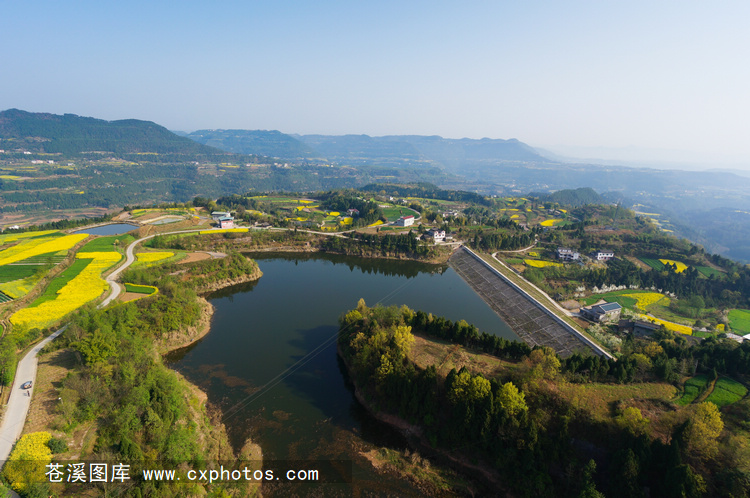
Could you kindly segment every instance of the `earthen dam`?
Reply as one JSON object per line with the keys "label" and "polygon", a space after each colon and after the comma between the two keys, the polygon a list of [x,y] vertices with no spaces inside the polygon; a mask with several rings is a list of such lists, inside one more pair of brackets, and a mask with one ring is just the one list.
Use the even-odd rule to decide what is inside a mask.
{"label": "earthen dam", "polygon": [[530,346],[547,346],[555,350],[559,356],[564,358],[576,353],[603,355],[612,358],[606,351],[557,316],[469,249],[462,246],[451,256],[449,263],[455,270],[496,313],[501,317],[520,338]]}

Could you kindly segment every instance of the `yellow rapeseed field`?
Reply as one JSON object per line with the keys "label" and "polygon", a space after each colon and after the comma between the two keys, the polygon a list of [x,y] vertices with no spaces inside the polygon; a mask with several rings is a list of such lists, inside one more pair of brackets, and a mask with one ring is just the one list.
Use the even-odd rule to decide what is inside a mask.
{"label": "yellow rapeseed field", "polygon": [[381,220],[377,220],[377,221],[370,225],[367,226],[369,227],[373,227],[378,226],[383,224],[383,221]]}
{"label": "yellow rapeseed field", "polygon": [[335,217],[340,216],[340,212],[334,211],[332,211],[327,214],[330,216],[331,216]]}
{"label": "yellow rapeseed field", "polygon": [[668,330],[679,333],[685,335],[692,335],[692,328],[688,326],[677,324],[656,318],[653,317],[640,315],[640,318],[645,320],[650,321],[659,325],[663,325]]}
{"label": "yellow rapeseed field", "polygon": [[[637,300],[636,306],[640,309],[645,311],[646,307],[659,301],[666,297],[660,293],[650,292],[652,293],[641,293],[623,294],[623,296],[633,298]],[[669,305],[666,302],[665,305]]]}
{"label": "yellow rapeseed field", "polygon": [[174,252],[168,252],[154,252],[136,253],[137,261],[147,263],[154,262],[166,259],[174,256]]}
{"label": "yellow rapeseed field", "polygon": [[546,261],[534,260],[528,259],[524,259],[524,263],[529,266],[537,268],[541,268],[553,266],[562,266],[561,263]]}
{"label": "yellow rapeseed field", "polygon": [[47,230],[45,231],[35,231],[16,233],[11,233],[0,235],[0,245],[16,241],[21,239],[30,238],[40,237],[54,233],[58,233],[58,230]]}
{"label": "yellow rapeseed field", "polygon": [[16,245],[6,249],[0,252],[0,265],[5,265],[26,259],[34,256],[66,250],[68,250],[87,237],[87,234],[74,234],[61,237],[44,237],[25,240]]}
{"label": "yellow rapeseed field", "polygon": [[0,284],[0,291],[12,298],[17,299],[24,296],[30,292],[43,276],[41,273],[27,278],[7,282]]}
{"label": "yellow rapeseed field", "polygon": [[661,262],[665,265],[669,264],[672,265],[676,265],[676,273],[680,273],[687,269],[688,266],[680,261],[665,259],[659,259],[660,263]]}
{"label": "yellow rapeseed field", "polygon": [[53,436],[48,432],[36,432],[27,434],[21,437],[15,446],[3,470],[5,476],[17,492],[25,492],[29,483],[46,481],[46,465],[52,461],[52,453],[47,444]]}
{"label": "yellow rapeseed field", "polygon": [[353,218],[351,217],[344,217],[343,219],[342,217],[341,224],[347,225],[353,223]]}
{"label": "yellow rapeseed field", "polygon": [[42,328],[54,323],[81,306],[99,297],[108,287],[107,283],[101,278],[101,273],[119,261],[122,256],[116,252],[80,252],[76,255],[76,259],[93,259],[77,276],[72,279],[57,292],[57,298],[53,300],[44,302],[37,306],[24,308],[13,315],[10,320],[15,325],[25,325]]}
{"label": "yellow rapeseed field", "polygon": [[547,227],[551,227],[554,226],[555,223],[563,221],[562,219],[550,219],[541,222],[541,226]]}

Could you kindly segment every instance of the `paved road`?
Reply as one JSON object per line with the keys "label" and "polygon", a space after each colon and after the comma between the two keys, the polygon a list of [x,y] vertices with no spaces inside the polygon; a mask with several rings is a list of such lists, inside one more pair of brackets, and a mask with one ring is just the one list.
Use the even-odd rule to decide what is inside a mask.
{"label": "paved road", "polygon": [[[158,235],[166,235],[182,233],[187,233],[204,231],[207,229],[199,229],[195,230],[191,230],[170,232],[154,234],[136,240],[129,245],[126,249],[126,259],[124,264],[119,267],[107,276],[106,280],[112,290],[111,294],[98,306],[99,310],[105,307],[117,298],[120,294],[122,289],[116,281],[120,274],[130,266],[135,260],[135,255],[134,251],[136,246],[142,242]],[[227,256],[226,254],[218,252],[207,252],[214,259]]]}
{"label": "paved road", "polygon": [[[30,405],[32,393],[35,387],[38,360],[36,355],[44,346],[63,332],[68,327],[66,325],[44,339],[33,347],[18,364],[14,383],[0,428],[0,467],[5,463],[16,441],[20,437]],[[30,390],[21,390],[21,385],[30,380],[35,383]]]}
{"label": "paved road", "polygon": [[[8,458],[12,449],[22,432],[29,409],[32,395],[36,382],[36,376],[38,361],[37,355],[43,347],[62,333],[68,327],[67,324],[34,346],[18,364],[14,383],[0,428],[0,470]],[[135,261],[134,249],[139,243],[159,235],[166,235],[175,233],[198,232],[206,229],[162,233],[146,236],[131,243],[126,249],[126,259],[124,263],[105,278],[113,292],[100,304],[98,308],[104,308],[121,294],[121,288],[116,281],[120,274]],[[21,390],[21,385],[30,379],[34,384],[30,390]],[[338,233],[322,233],[331,236],[342,236],[343,231]],[[224,253],[210,253],[212,257],[224,257]]]}

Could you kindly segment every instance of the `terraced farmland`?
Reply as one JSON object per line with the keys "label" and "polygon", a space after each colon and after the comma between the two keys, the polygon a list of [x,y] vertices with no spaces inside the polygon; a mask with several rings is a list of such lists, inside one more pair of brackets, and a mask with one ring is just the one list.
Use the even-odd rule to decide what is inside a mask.
{"label": "terraced farmland", "polygon": [[66,235],[56,230],[34,232],[13,233],[0,236],[0,242],[7,246],[0,251],[0,291],[8,299],[0,300],[2,302],[23,297],[40,281],[50,266],[56,265],[63,261],[72,247],[88,236],[84,234]]}
{"label": "terraced farmland", "polygon": [[675,403],[681,406],[685,406],[693,402],[698,396],[704,392],[708,384],[708,376],[701,374],[689,379],[685,382],[683,394]]}
{"label": "terraced farmland", "polygon": [[14,325],[43,328],[53,324],[78,308],[102,295],[109,287],[100,275],[119,261],[123,257],[116,249],[114,242],[121,237],[116,236],[96,238],[84,246],[76,255],[76,261],[56,278],[52,281],[43,294],[28,307],[17,312],[10,319]]}
{"label": "terraced farmland", "polygon": [[735,403],[747,395],[748,391],[746,387],[738,382],[728,378],[724,377],[718,379],[712,392],[706,399],[706,401],[714,403],[720,408]]}

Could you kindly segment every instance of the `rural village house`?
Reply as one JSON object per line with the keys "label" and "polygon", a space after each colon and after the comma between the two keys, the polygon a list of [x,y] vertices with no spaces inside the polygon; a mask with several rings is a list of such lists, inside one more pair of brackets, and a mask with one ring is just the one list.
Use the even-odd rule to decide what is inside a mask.
{"label": "rural village house", "polygon": [[592,321],[598,322],[614,320],[618,320],[619,319],[622,307],[617,303],[603,303],[605,304],[596,305],[586,308],[581,308],[580,311],[581,316]]}

